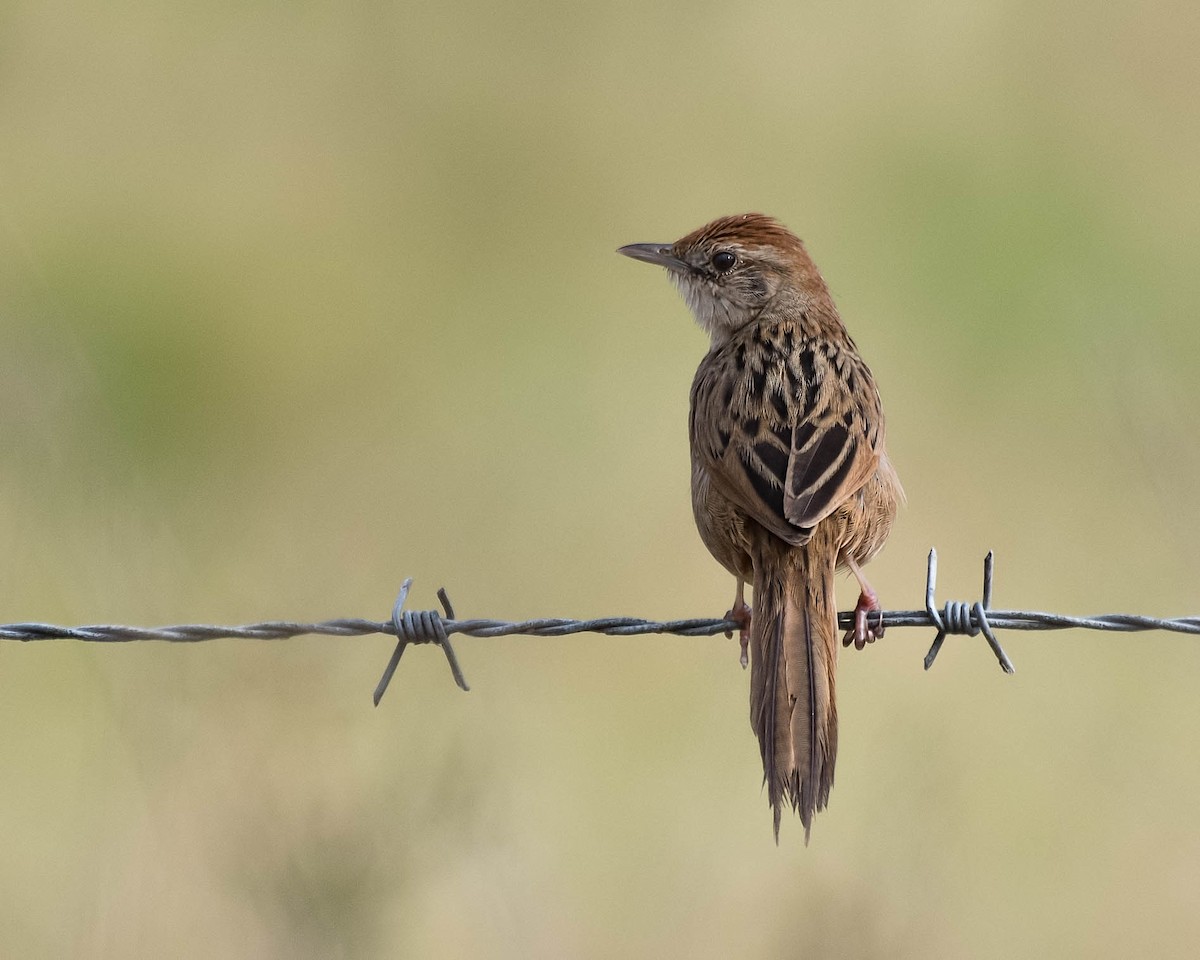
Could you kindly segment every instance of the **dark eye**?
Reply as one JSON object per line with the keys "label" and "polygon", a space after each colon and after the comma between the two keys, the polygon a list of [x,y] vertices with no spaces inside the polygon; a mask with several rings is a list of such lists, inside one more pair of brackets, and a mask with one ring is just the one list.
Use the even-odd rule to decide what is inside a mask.
{"label": "dark eye", "polygon": [[718,251],[712,258],[712,266],[719,272],[723,273],[727,272],[733,268],[737,261],[736,255],[728,251]]}

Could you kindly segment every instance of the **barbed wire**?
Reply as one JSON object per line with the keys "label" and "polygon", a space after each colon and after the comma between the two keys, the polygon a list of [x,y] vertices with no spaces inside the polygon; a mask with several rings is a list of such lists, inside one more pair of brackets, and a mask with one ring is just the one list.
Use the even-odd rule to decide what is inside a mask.
{"label": "barbed wire", "polygon": [[[731,635],[741,624],[731,619],[698,618],[663,621],[629,617],[608,617],[586,620],[542,618],[519,621],[488,619],[457,619],[444,587],[437,592],[444,612],[403,610],[412,582],[411,577],[403,583],[388,621],[348,617],[317,622],[267,621],[239,626],[195,624],[148,628],[114,625],[61,626],[31,622],[0,625],[0,640],[35,641],[61,639],[105,643],[148,641],[191,643],[221,639],[276,640],[306,635],[353,636],[387,634],[396,636],[398,642],[372,697],[377,706],[388,686],[408,644],[435,643],[443,649],[456,683],[464,690],[470,690],[448,637],[457,633],[479,638],[519,635],[554,637],[587,632],[615,636],[658,634],[693,636]],[[1034,611],[990,609],[995,555],[990,551],[984,559],[982,598],[972,603],[948,600],[940,610],[935,601],[937,554],[933,548],[928,554],[925,607],[919,610],[872,611],[867,617],[874,626],[934,628],[937,634],[923,662],[926,671],[932,666],[948,635],[978,636],[981,632],[1003,671],[1012,674],[1014,667],[996,637],[996,629],[1029,631],[1075,629],[1123,632],[1160,630],[1200,635],[1200,615],[1172,619],[1126,614],[1074,616]],[[838,613],[840,628],[854,627],[854,612]]]}

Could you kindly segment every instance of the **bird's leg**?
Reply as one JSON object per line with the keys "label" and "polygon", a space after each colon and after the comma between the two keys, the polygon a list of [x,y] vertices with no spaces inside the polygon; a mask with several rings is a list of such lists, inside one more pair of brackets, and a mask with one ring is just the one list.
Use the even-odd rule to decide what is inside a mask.
{"label": "bird's leg", "polygon": [[[735,621],[739,628],[739,640],[741,648],[740,659],[741,664],[744,670],[748,663],[748,654],[749,632],[752,615],[752,608],[744,602],[744,590],[745,582],[738,577],[734,606],[725,614],[725,619]],[[732,631],[726,631],[725,637],[732,639]]]}
{"label": "bird's leg", "polygon": [[854,627],[847,631],[843,639],[843,645],[847,647],[853,642],[855,648],[861,650],[867,644],[884,635],[884,625],[881,613],[877,625],[869,626],[867,621],[868,613],[881,610],[877,595],[866,579],[861,568],[852,558],[846,557],[846,563],[854,575],[860,587],[860,597],[854,612]]}

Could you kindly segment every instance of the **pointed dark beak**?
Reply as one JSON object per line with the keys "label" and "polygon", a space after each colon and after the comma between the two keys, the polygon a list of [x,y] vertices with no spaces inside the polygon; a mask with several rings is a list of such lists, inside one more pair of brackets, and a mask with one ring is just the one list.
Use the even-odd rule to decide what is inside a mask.
{"label": "pointed dark beak", "polygon": [[641,243],[623,246],[617,250],[618,253],[637,260],[664,267],[675,272],[686,272],[689,268],[687,264],[673,254],[673,246],[669,244],[651,243]]}

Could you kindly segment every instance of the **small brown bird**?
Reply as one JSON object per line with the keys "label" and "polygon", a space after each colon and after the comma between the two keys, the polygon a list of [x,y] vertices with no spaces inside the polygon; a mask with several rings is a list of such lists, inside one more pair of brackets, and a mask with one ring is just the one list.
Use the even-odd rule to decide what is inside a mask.
{"label": "small brown bird", "polygon": [[[729,615],[749,630],[751,673],[751,724],[759,742],[777,839],[784,802],[799,814],[808,839],[813,814],[826,806],[833,782],[837,743],[835,684],[838,627],[834,585],[835,569],[848,566],[862,588],[853,626],[842,641],[859,649],[883,633],[883,623],[867,614],[881,608],[861,570],[887,539],[903,491],[885,452],[883,411],[874,380],[843,324],[823,278],[799,239],[777,221],[759,213],[721,218],[671,244],[635,244],[619,248],[620,254],[665,267],[712,344],[693,380],[689,420],[693,510],[700,536],[713,556],[737,579],[735,606]],[[754,614],[744,602],[745,582],[753,583]],[[742,629],[743,665],[747,638]]]}

